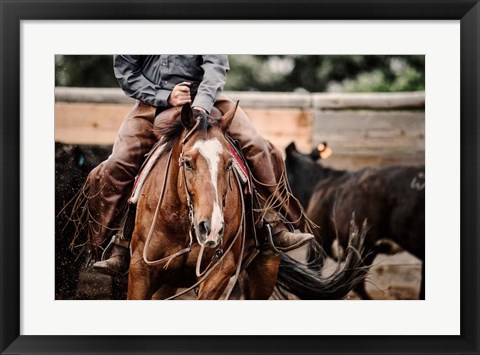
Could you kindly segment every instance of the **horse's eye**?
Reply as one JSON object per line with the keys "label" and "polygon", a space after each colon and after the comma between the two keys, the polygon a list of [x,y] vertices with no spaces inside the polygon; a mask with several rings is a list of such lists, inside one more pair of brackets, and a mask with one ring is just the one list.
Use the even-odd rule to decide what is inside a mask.
{"label": "horse's eye", "polygon": [[192,164],[191,164],[190,160],[185,159],[184,161],[184,165],[187,170],[192,170],[193,168]]}
{"label": "horse's eye", "polygon": [[228,171],[232,168],[233,164],[233,161],[229,161],[227,164],[226,169],[226,171]]}

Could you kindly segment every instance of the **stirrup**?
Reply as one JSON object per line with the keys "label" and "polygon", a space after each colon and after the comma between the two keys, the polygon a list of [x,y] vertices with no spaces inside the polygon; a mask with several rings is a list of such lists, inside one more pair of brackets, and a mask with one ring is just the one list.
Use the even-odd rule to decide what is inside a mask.
{"label": "stirrup", "polygon": [[126,239],[124,238],[123,234],[117,234],[113,235],[110,241],[106,247],[105,248],[101,256],[101,261],[103,261],[109,259],[107,256],[110,251],[113,247],[115,245],[124,248],[128,250],[130,245],[130,242]]}
{"label": "stirrup", "polygon": [[101,256],[100,260],[103,261],[107,259],[107,255],[111,248],[115,245],[122,247],[128,250],[130,247],[130,240],[125,237],[126,234],[129,239],[134,229],[129,227],[132,223],[132,218],[134,218],[136,213],[136,209],[134,205],[128,203],[127,208],[124,214],[119,228],[116,234],[113,235],[110,241],[104,250]]}
{"label": "stirrup", "polygon": [[266,241],[267,242],[262,245],[262,249],[265,251],[272,251],[275,256],[283,254],[283,252],[276,247],[274,242],[273,241],[272,227],[271,227],[270,223],[266,222],[265,221],[264,227],[265,225],[267,232],[266,237]]}

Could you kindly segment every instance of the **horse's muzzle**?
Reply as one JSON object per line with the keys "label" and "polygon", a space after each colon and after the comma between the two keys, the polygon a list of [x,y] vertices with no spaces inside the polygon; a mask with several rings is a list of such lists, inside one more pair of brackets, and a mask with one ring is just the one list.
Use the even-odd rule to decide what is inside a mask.
{"label": "horse's muzzle", "polygon": [[199,222],[196,230],[198,234],[198,242],[208,248],[215,248],[218,244],[222,238],[224,234],[224,224],[222,221],[220,228],[216,230],[212,230],[209,221],[204,220]]}
{"label": "horse's muzzle", "polygon": [[209,248],[213,248],[216,247],[217,243],[215,241],[211,240],[210,240],[205,243],[205,247]]}

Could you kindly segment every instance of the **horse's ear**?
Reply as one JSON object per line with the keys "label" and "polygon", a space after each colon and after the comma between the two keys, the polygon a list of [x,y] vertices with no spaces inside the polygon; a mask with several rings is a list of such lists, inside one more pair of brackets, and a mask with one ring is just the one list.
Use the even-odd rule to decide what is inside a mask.
{"label": "horse's ear", "polygon": [[182,123],[187,130],[190,130],[195,125],[195,121],[193,116],[193,112],[189,102],[182,107],[181,115],[181,119]]}
{"label": "horse's ear", "polygon": [[227,131],[231,124],[235,115],[237,108],[238,110],[239,101],[237,101],[235,106],[233,107],[228,111],[227,111],[223,117],[221,123],[222,129],[225,133]]}

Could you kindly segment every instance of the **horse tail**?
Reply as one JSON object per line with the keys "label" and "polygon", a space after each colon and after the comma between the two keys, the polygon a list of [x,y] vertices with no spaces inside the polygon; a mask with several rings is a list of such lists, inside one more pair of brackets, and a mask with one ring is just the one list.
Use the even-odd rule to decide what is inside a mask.
{"label": "horse tail", "polygon": [[306,265],[283,253],[276,282],[276,288],[281,297],[287,298],[289,293],[294,295],[301,299],[310,300],[331,300],[342,299],[364,279],[368,269],[362,265],[363,259],[362,260],[363,244],[367,228],[365,222],[360,231],[356,224],[352,221],[350,228],[349,245],[347,249],[345,262],[337,265],[335,271],[329,276],[322,276],[326,256],[321,246],[315,241],[310,251],[310,256],[315,255]]}

